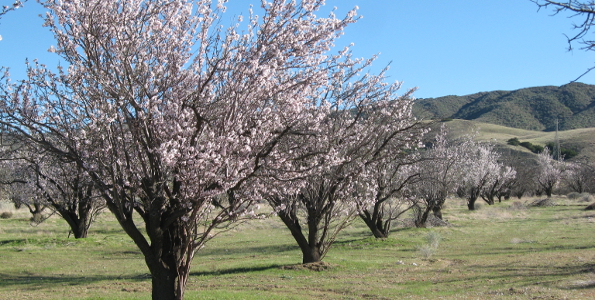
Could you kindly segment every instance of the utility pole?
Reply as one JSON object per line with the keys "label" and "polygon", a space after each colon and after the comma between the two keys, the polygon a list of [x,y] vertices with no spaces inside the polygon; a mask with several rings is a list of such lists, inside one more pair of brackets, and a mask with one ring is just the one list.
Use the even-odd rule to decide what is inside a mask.
{"label": "utility pole", "polygon": [[556,121],[556,128],[555,139],[555,143],[552,155],[554,155],[555,160],[561,161],[561,150],[559,140],[559,133],[558,135],[559,127],[559,120],[557,116]]}

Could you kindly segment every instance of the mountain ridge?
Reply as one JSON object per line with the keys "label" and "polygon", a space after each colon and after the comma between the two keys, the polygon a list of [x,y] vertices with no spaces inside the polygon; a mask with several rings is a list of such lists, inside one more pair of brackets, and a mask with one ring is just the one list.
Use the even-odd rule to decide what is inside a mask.
{"label": "mountain ridge", "polygon": [[559,87],[551,86],[530,87],[511,91],[500,90],[488,92],[482,92],[461,96],[446,96],[434,98],[417,99],[414,105],[414,112],[416,116],[425,119],[456,119],[471,120],[522,129],[542,131],[556,131],[556,120],[558,120],[559,130],[565,130],[595,127],[595,85],[573,82]]}

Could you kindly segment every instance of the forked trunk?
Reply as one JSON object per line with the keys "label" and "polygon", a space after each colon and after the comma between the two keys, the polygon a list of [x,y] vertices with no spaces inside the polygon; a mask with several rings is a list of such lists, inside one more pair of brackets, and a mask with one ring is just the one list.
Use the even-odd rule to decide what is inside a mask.
{"label": "forked trunk", "polygon": [[83,238],[87,238],[91,220],[91,218],[88,214],[84,214],[79,217],[74,213],[67,211],[63,210],[59,210],[60,215],[66,220],[70,228],[72,233],[76,239]]}
{"label": "forked trunk", "polygon": [[75,228],[71,227],[71,230],[75,238],[76,239],[83,238],[87,238],[88,236],[88,228],[86,225],[80,224],[82,225]]}
{"label": "forked trunk", "polygon": [[[152,300],[179,300],[183,299],[185,289],[188,277],[192,255],[194,250],[191,246],[190,236],[186,234],[185,228],[177,222],[173,222],[164,228],[160,226],[161,222],[157,222],[150,218],[144,218],[147,222],[147,234],[150,238],[151,244],[138,229],[136,225],[132,220],[132,214],[117,214],[121,226],[137,245],[143,254],[152,278]],[[111,210],[114,206],[108,205]]]}
{"label": "forked trunk", "polygon": [[379,214],[375,217],[367,211],[365,211],[359,214],[360,218],[364,221],[373,234],[375,238],[387,238],[389,234],[388,226],[385,226],[381,216]]}
{"label": "forked trunk", "polygon": [[429,214],[432,210],[432,207],[426,207],[426,208],[420,217],[417,221],[416,226],[417,227],[425,228],[426,227],[426,223],[429,216]]}
{"label": "forked trunk", "polygon": [[[278,215],[290,231],[292,235],[298,244],[302,252],[303,258],[302,263],[306,264],[307,263],[320,262],[322,258],[322,252],[320,248],[316,243],[316,241],[312,241],[312,243],[310,243],[303,233],[299,224],[296,217],[286,212],[282,211],[278,213]],[[314,232],[308,233],[315,236],[317,234]]]}

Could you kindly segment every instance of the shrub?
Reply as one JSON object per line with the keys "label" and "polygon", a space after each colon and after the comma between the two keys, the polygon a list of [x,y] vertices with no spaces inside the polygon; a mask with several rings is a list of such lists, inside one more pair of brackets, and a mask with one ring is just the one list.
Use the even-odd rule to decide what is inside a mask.
{"label": "shrub", "polygon": [[569,199],[576,199],[581,197],[582,196],[581,193],[576,192],[572,192],[567,195],[568,200]]}
{"label": "shrub", "polygon": [[3,212],[0,214],[0,218],[3,219],[8,219],[12,217],[13,215],[13,213],[8,211],[7,212]]}
{"label": "shrub", "polygon": [[518,201],[515,201],[511,203],[510,208],[512,210],[521,210],[526,209],[526,207],[522,202]]}
{"label": "shrub", "polygon": [[432,231],[428,233],[426,237],[427,244],[434,248],[438,248],[439,245],[442,239],[442,237],[439,233],[435,231]]}
{"label": "shrub", "polygon": [[507,141],[508,146],[509,145],[518,146],[520,145],[520,141],[515,137],[516,138],[512,138]]}
{"label": "shrub", "polygon": [[579,202],[595,202],[595,197],[592,196],[592,195],[584,193],[585,194],[581,194],[581,198],[580,198]]}
{"label": "shrub", "polygon": [[543,152],[544,148],[544,147],[539,145],[535,145],[529,142],[521,142],[519,145],[526,148],[532,152],[537,154]]}
{"label": "shrub", "polygon": [[425,245],[418,246],[417,249],[420,257],[427,259],[431,258],[436,252],[436,248],[434,248],[429,245],[425,244]]}
{"label": "shrub", "polygon": [[[570,159],[578,155],[578,151],[574,149],[566,148],[560,146],[560,152],[561,156],[565,159]],[[552,150],[556,147],[554,142],[550,142],[546,144],[546,148],[548,148],[553,155],[554,159],[558,159],[556,153]]]}
{"label": "shrub", "polygon": [[546,199],[540,199],[536,200],[529,204],[529,207],[545,207],[556,206],[556,204],[553,200],[549,198],[544,198]]}
{"label": "shrub", "polygon": [[427,259],[431,258],[436,252],[439,245],[442,239],[442,237],[438,232],[434,231],[430,231],[426,236],[426,238],[427,244],[422,245],[417,247],[417,250],[419,254],[422,258]]}

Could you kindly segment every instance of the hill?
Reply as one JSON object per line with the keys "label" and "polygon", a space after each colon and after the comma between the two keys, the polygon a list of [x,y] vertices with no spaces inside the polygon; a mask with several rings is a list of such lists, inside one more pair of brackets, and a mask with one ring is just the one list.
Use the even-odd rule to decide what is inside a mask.
{"label": "hill", "polygon": [[[448,122],[438,123],[435,125],[444,124],[449,128],[449,136],[456,137],[471,133],[477,129],[478,135],[475,139],[494,142],[505,156],[512,156],[520,158],[529,158],[535,155],[524,147],[508,145],[507,141],[512,138],[517,138],[521,141],[543,146],[550,142],[555,142],[555,132],[549,132],[528,130],[508,127],[475,121],[463,120],[453,120]],[[565,130],[558,132],[561,147],[572,149],[578,152],[577,156],[570,160],[586,159],[590,161],[595,161],[595,128],[580,128],[582,129]]]}
{"label": "hill", "polygon": [[559,122],[559,130],[565,130],[595,127],[595,86],[581,83],[570,83],[559,87],[549,86],[526,88],[513,91],[504,91],[482,92],[464,96],[448,96],[436,98],[418,99],[414,107],[416,115],[425,119],[457,119],[472,120],[515,128],[540,131],[555,131],[557,118]]}

